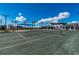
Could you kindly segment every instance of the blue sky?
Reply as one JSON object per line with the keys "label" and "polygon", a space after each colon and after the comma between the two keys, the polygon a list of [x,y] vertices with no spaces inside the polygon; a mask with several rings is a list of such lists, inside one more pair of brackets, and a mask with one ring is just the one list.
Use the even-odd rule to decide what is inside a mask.
{"label": "blue sky", "polygon": [[6,3],[2,4],[4,3],[0,4],[0,14],[6,14],[10,15],[8,18],[8,23],[11,23],[11,20],[14,20],[18,15],[18,13],[23,13],[21,14],[29,20],[26,20],[30,23],[32,20],[37,21],[43,18],[50,18],[58,15],[59,13],[64,12],[69,12],[70,14],[69,18],[58,21],[61,22],[65,22],[65,23],[73,21],[79,21],[79,4],[75,3],[77,4],[69,3],[71,4],[65,3],[61,4],[63,3],[56,3],[58,4],[54,3]]}

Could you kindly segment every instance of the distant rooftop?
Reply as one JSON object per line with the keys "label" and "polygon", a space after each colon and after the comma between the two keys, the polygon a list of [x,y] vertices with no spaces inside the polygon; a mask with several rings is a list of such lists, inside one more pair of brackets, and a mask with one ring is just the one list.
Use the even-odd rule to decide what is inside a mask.
{"label": "distant rooftop", "polygon": [[49,24],[56,25],[60,25],[61,24],[66,25],[66,23],[51,23]]}

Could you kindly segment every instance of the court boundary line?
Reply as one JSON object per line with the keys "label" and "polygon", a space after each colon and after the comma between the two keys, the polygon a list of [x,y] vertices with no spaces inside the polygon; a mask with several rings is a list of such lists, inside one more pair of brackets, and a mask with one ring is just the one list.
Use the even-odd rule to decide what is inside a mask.
{"label": "court boundary line", "polygon": [[[0,44],[9,43],[7,42],[11,42],[15,41],[13,42],[18,41],[29,39],[39,37],[43,36],[41,35],[40,36],[36,36],[28,37],[23,39],[13,40],[5,42],[1,42]],[[48,34],[43,34],[43,35],[47,35]]]}
{"label": "court boundary line", "polygon": [[0,50],[4,50],[10,48],[22,45],[32,42],[44,39],[51,37],[52,37],[52,35],[50,36],[45,37],[37,39],[36,39],[29,41],[24,42],[22,43],[9,46],[1,48],[0,49]]}

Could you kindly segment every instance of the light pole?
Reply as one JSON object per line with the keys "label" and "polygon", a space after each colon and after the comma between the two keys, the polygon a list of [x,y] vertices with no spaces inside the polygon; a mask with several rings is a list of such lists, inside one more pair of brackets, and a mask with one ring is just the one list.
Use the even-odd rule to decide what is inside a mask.
{"label": "light pole", "polygon": [[12,18],[12,27],[13,33],[15,30],[15,28],[14,24],[15,22]]}
{"label": "light pole", "polygon": [[15,29],[17,29],[17,21],[14,21],[15,25]]}
{"label": "light pole", "polygon": [[5,31],[7,28],[7,18],[9,15],[4,14],[0,14],[0,15],[4,16],[5,22]]}
{"label": "light pole", "polygon": [[0,19],[0,31],[2,28],[2,19]]}
{"label": "light pole", "polygon": [[0,19],[0,24],[2,27],[2,19]]}

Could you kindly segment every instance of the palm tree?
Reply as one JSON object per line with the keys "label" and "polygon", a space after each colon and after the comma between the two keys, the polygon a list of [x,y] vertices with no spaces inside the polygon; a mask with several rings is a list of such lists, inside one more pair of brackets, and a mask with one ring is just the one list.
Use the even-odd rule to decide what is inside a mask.
{"label": "palm tree", "polygon": [[41,22],[40,24],[42,29],[42,24],[45,22]]}
{"label": "palm tree", "polygon": [[51,24],[49,22],[49,26],[51,30]]}
{"label": "palm tree", "polygon": [[34,25],[35,26],[36,21],[32,21],[32,30]]}
{"label": "palm tree", "polygon": [[27,22],[26,20],[22,23],[26,26]]}

